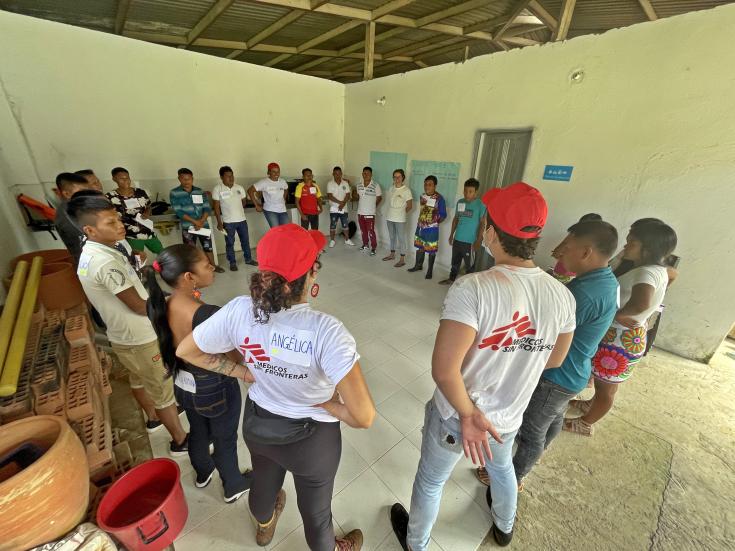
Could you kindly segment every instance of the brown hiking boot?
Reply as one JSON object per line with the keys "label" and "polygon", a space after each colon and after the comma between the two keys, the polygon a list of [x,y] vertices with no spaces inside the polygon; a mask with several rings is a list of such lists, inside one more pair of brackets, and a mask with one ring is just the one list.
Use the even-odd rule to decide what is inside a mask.
{"label": "brown hiking boot", "polygon": [[286,492],[282,488],[277,495],[274,512],[270,521],[266,524],[262,524],[256,521],[256,541],[257,545],[264,547],[271,543],[275,532],[278,520],[285,506],[286,500]]}
{"label": "brown hiking boot", "polygon": [[335,551],[360,551],[363,543],[363,535],[360,529],[354,529],[343,537],[345,538],[336,538],[335,543]]}

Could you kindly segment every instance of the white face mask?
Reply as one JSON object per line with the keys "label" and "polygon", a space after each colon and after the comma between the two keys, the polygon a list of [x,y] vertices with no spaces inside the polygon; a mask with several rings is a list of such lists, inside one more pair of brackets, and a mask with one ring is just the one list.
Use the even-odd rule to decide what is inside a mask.
{"label": "white face mask", "polygon": [[489,246],[486,242],[487,231],[489,231],[489,227],[483,235],[482,245],[485,250],[490,257],[494,259],[494,256]]}

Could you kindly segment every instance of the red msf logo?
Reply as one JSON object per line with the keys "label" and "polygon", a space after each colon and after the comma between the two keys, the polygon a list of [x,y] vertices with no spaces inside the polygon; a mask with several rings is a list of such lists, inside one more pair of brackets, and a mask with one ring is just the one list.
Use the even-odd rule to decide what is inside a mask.
{"label": "red msf logo", "polygon": [[532,335],[536,333],[535,329],[531,327],[531,323],[528,316],[521,317],[517,310],[513,316],[513,323],[493,330],[491,335],[483,339],[478,346],[479,350],[489,347],[494,351],[512,344],[515,336],[519,338],[528,335]]}
{"label": "red msf logo", "polygon": [[268,362],[270,359],[260,344],[249,344],[249,337],[246,337],[243,342],[239,347],[247,361],[244,363],[254,363],[255,360]]}

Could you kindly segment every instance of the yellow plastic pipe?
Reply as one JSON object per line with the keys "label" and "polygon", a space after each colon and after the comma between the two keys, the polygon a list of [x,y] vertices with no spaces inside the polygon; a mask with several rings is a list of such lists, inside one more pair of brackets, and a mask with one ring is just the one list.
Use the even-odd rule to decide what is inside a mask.
{"label": "yellow plastic pipe", "polygon": [[33,259],[13,331],[12,340],[9,346],[0,378],[0,397],[12,396],[17,390],[18,381],[23,362],[24,353],[35,307],[39,288],[43,263],[43,258],[38,256]]}
{"label": "yellow plastic pipe", "polygon": [[15,270],[0,320],[0,373],[7,354],[10,341],[27,278],[29,265],[27,261],[20,261],[16,266]]}

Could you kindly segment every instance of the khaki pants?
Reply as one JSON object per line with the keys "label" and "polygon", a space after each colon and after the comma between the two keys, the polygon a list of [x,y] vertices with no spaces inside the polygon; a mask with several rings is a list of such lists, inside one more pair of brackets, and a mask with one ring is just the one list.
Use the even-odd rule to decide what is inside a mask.
{"label": "khaki pants", "polygon": [[163,409],[176,403],[173,388],[173,379],[167,376],[157,341],[153,341],[146,344],[129,346],[115,343],[111,344],[112,349],[117,355],[124,368],[128,370],[131,389],[143,388],[152,400],[156,409]]}

